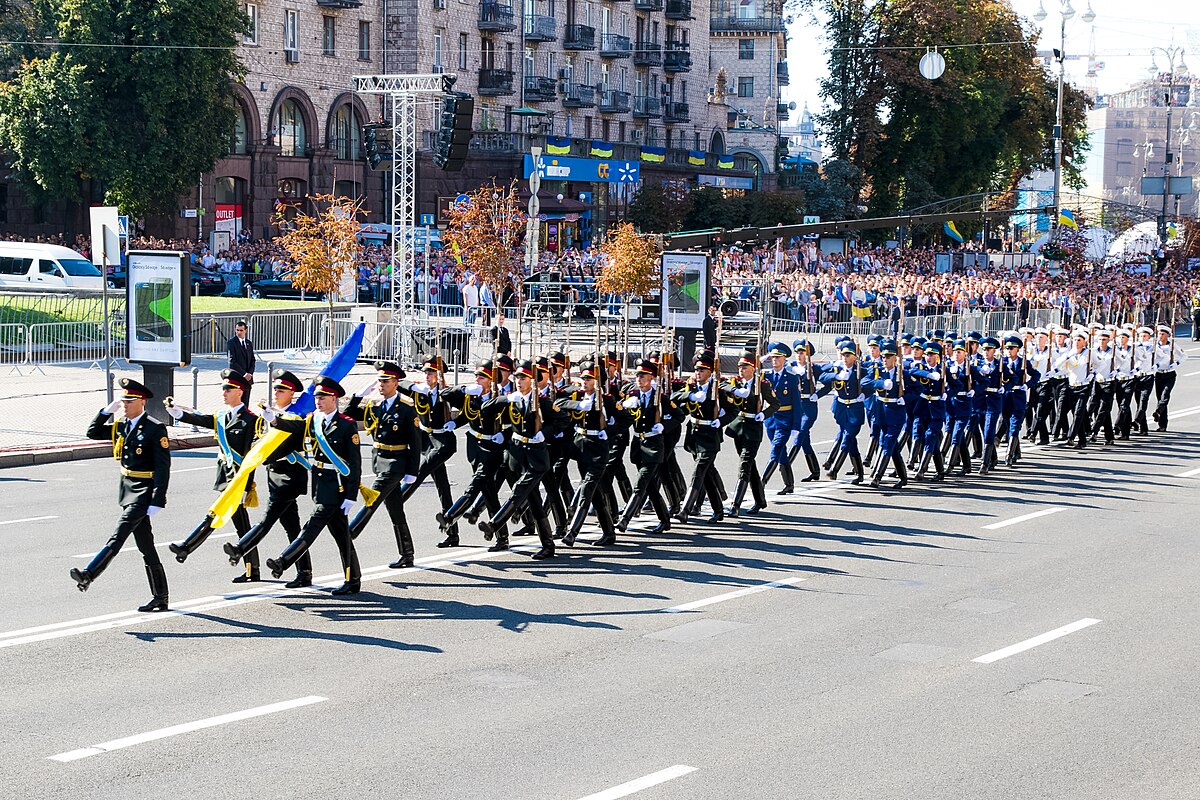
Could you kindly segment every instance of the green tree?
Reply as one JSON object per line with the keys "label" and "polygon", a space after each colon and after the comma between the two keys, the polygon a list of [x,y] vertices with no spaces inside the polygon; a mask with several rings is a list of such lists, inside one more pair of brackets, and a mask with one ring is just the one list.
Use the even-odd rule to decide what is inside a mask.
{"label": "green tree", "polygon": [[859,185],[859,169],[847,160],[831,159],[818,170],[802,170],[797,185],[804,194],[804,210],[806,214],[819,216],[824,221],[850,219],[858,216],[856,205]]}
{"label": "green tree", "polygon": [[683,222],[682,205],[671,189],[662,183],[643,182],[630,201],[626,217],[640,232],[667,232],[679,230]]}
{"label": "green tree", "polygon": [[78,201],[82,180],[89,179],[104,188],[107,201],[134,215],[171,210],[200,175],[228,153],[237,112],[231,83],[244,73],[234,51],[248,22],[236,0],[192,0],[175,3],[155,3],[144,0],[68,0],[52,5],[35,0],[29,27],[49,30],[58,40],[34,55],[24,50],[11,78],[0,86],[0,149],[10,153],[18,179],[36,194]]}

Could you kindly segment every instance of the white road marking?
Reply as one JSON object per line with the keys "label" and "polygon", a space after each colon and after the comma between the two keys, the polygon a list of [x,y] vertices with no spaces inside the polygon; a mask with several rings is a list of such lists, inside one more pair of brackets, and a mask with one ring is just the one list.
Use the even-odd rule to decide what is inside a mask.
{"label": "white road marking", "polygon": [[697,609],[721,602],[783,586],[792,585],[806,580],[806,577],[795,576],[763,584],[676,606],[664,609],[664,613],[678,613]]}
{"label": "white road marking", "polygon": [[580,800],[617,800],[651,787],[696,771],[697,768],[685,765],[676,765],[671,767],[634,780],[595,794],[589,795]]}
{"label": "white road marking", "polygon": [[48,759],[66,763],[108,752],[195,731],[326,701],[328,698],[317,696],[309,696],[290,700],[177,725],[102,743],[48,757]]}
{"label": "white road marking", "polygon": [[206,470],[211,470],[213,469],[212,465],[205,465],[205,466],[185,468],[183,469],[171,469],[171,475],[177,474]]}
{"label": "white road marking", "polygon": [[1192,415],[1200,414],[1200,407],[1195,408],[1179,412],[1169,412],[1168,419],[1172,421],[1185,417],[1194,416]]}
{"label": "white road marking", "polygon": [[1190,377],[1198,375],[1200,375],[1200,370],[1196,371],[1184,374],[1182,377]]}
{"label": "white road marking", "polygon": [[0,525],[6,525],[49,520],[59,518],[55,515],[51,515],[49,516],[42,516],[12,520],[0,521]]}
{"label": "white road marking", "polygon": [[[234,532],[218,533],[211,534],[207,540],[236,537],[238,533]],[[95,552],[74,554],[71,558],[90,558],[94,556]],[[119,553],[132,552],[138,550],[134,544],[121,549]],[[173,542],[163,542],[154,544],[156,548],[167,548]]]}
{"label": "white road marking", "polygon": [[1180,478],[1187,478],[1195,476],[1200,474],[1200,468],[1195,468],[1175,475],[1175,477]]}
{"label": "white road marking", "polygon": [[982,526],[984,530],[995,530],[1007,527],[1016,524],[1067,510],[1063,507],[1052,507],[1046,509],[1019,516],[1006,520]]}
{"label": "white road marking", "polygon": [[1085,618],[1070,624],[1010,646],[973,659],[973,662],[987,664],[1003,659],[1085,628],[1101,622],[1097,619]]}

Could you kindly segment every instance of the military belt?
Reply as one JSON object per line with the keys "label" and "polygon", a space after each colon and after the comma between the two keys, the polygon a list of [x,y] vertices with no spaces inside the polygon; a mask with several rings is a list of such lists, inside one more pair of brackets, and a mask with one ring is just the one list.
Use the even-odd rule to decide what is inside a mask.
{"label": "military belt", "polygon": [[153,479],[154,475],[154,471],[144,471],[132,470],[122,467],[121,472],[122,476],[137,479]]}
{"label": "military belt", "polygon": [[783,412],[787,411],[791,411],[793,407],[792,405],[782,405],[777,408],[775,413]]}
{"label": "military belt", "polygon": [[576,426],[575,431],[577,435],[592,437],[599,437],[603,430],[591,430]]}
{"label": "military belt", "polygon": [[881,397],[876,398],[881,402],[887,404],[894,404],[902,402],[902,398],[896,398],[892,399]]}
{"label": "military belt", "polygon": [[743,418],[748,418],[753,419],[758,414],[754,412],[748,412],[742,411],[744,412],[738,412],[738,415]]}
{"label": "military belt", "polygon": [[1001,391],[1001,389],[999,388],[990,388],[990,387],[985,389],[985,392],[990,393],[997,393]]}
{"label": "military belt", "polygon": [[538,442],[534,442],[533,437],[529,437],[522,435],[514,433],[512,436],[513,441],[526,444],[533,444]]}
{"label": "military belt", "polygon": [[478,431],[473,428],[468,428],[468,433],[472,436],[478,439],[483,440],[491,440],[494,434],[489,434]]}
{"label": "military belt", "polygon": [[856,404],[864,402],[856,398],[852,399],[845,399],[838,396],[837,400],[842,403],[846,405],[851,405]]}
{"label": "military belt", "polygon": [[932,402],[936,401],[940,401],[944,399],[944,395],[933,395],[921,394],[921,398],[927,401],[931,401]]}
{"label": "military belt", "polygon": [[403,451],[409,449],[409,445],[407,444],[391,445],[378,443],[374,443],[374,448],[381,451],[391,452],[396,451]]}

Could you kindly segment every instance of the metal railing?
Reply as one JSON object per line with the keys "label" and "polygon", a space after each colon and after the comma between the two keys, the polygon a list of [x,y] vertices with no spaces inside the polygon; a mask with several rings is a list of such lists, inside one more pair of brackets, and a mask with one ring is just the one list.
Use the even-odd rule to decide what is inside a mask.
{"label": "metal railing", "polygon": [[[60,322],[56,323],[35,323],[28,326],[26,364],[62,364],[85,363],[100,365],[105,357],[105,325],[101,322]],[[114,358],[123,358],[125,354],[125,336],[111,335],[111,353]],[[110,326],[110,334],[116,334],[115,326]]]}

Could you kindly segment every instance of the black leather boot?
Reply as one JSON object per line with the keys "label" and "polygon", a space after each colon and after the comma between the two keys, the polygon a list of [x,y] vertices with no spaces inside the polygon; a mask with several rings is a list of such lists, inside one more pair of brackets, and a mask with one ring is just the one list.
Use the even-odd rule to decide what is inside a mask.
{"label": "black leather boot", "polygon": [[76,583],[80,592],[86,591],[90,586],[102,573],[115,556],[118,549],[107,543],[93,558],[86,568],[82,569],[74,568],[70,570],[70,576]]}
{"label": "black leather boot", "polygon": [[168,587],[164,568],[160,565],[145,567],[152,595],[151,600],[136,609],[140,612],[160,612],[168,610]]}
{"label": "black leather boot", "polygon": [[309,587],[312,585],[312,572],[298,572],[295,578],[285,584],[285,588],[291,589]]}
{"label": "black leather boot", "polygon": [[936,474],[932,481],[937,482],[944,480],[946,474],[945,463],[940,449],[934,452],[933,459],[936,471]]}
{"label": "black leather boot", "polygon": [[791,463],[785,463],[778,466],[784,481],[784,486],[779,490],[778,495],[791,495],[794,491],[794,475]]}
{"label": "black leather boot", "polygon": [[892,459],[895,475],[898,479],[892,488],[897,490],[902,488],[908,484],[908,476],[905,464],[903,459],[899,453],[893,452]]}
{"label": "black leather boot", "polygon": [[869,485],[873,488],[879,488],[885,475],[889,461],[888,457],[880,457],[873,470]]}
{"label": "black leather boot", "polygon": [[479,523],[480,529],[486,534],[494,534],[511,519],[516,509],[513,501],[510,497],[501,507],[493,518]]}
{"label": "black leather boot", "polygon": [[819,460],[814,450],[805,451],[806,463],[810,471],[810,475],[800,480],[802,482],[814,482],[820,480],[821,473]]}
{"label": "black leather boot", "polygon": [[171,543],[168,548],[175,555],[177,562],[184,563],[187,559],[209,536],[212,532],[212,517],[210,514],[182,543]]}
{"label": "black leather boot", "polygon": [[850,454],[849,457],[856,477],[850,482],[854,485],[861,485],[864,479],[864,467],[862,459],[859,454]]}
{"label": "black leather boot", "polygon": [[915,480],[921,481],[925,480],[925,476],[930,462],[932,459],[933,454],[929,452],[923,452],[921,459],[920,464],[915,476]]}
{"label": "black leather boot", "polygon": [[768,484],[778,466],[777,462],[771,460],[763,472],[761,478],[764,485]]}
{"label": "black leather boot", "polygon": [[737,518],[740,513],[740,506],[743,501],[748,487],[748,482],[744,479],[740,479],[735,488],[734,497],[730,505],[726,510],[726,512],[730,518]]}
{"label": "black leather boot", "polygon": [[839,472],[847,457],[847,453],[844,451],[839,451],[836,458],[828,472],[828,478],[831,480],[837,480]]}

